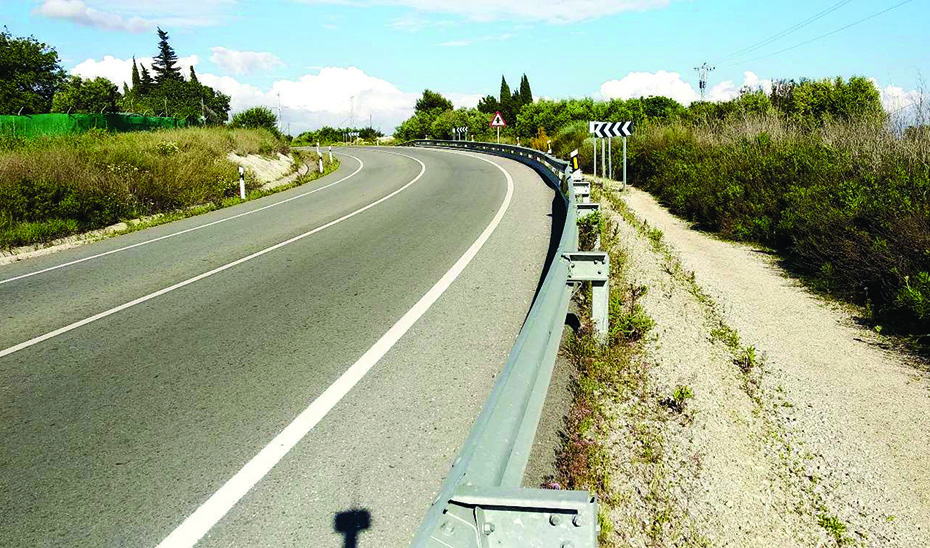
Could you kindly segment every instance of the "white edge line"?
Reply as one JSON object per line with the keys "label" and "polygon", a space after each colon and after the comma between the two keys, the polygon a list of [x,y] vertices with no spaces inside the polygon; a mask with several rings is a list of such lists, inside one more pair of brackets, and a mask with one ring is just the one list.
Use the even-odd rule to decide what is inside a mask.
{"label": "white edge line", "polygon": [[426,173],[426,166],[419,160],[410,156],[399,154],[415,161],[421,165],[420,173],[412,180],[400,188],[374,202],[319,227],[249,255],[168,287],[107,310],[26,341],[0,351],[0,358],[14,353],[96,321],[129,308],[186,286],[293,243],[355,216],[395,196],[418,181]]}
{"label": "white edge line", "polygon": [[513,194],[514,184],[511,175],[496,162],[477,156],[467,155],[491,164],[503,172],[507,180],[508,188],[504,201],[491,222],[466,252],[436,284],[367,351],[253,458],[217,491],[212,495],[159,544],[157,548],[192,547],[250,491],[300,440],[304,438],[397,342],[438,299],[473,259],[500,223],[509,206]]}
{"label": "white edge line", "polygon": [[249,215],[299,199],[341,183],[353,177],[363,169],[364,164],[360,158],[346,154],[342,154],[359,162],[359,167],[351,174],[337,181],[304,193],[252,210],[204,224],[159,237],[76,260],[6,279],[0,280],[0,285],[63,268],[84,262],[121,252],[174,237]]}

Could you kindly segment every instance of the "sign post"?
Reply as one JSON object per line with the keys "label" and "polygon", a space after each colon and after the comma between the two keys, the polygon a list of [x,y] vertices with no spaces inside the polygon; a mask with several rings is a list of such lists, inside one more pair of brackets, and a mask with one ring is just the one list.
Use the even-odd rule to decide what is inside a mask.
{"label": "sign post", "polygon": [[497,143],[500,144],[500,127],[506,127],[506,123],[502,116],[502,114],[498,111],[489,126],[497,129]]}
{"label": "sign post", "polygon": [[612,167],[612,149],[610,141],[613,137],[623,137],[623,184],[626,185],[627,171],[627,137],[631,136],[633,131],[632,121],[614,123],[606,122],[589,122],[589,132],[595,137],[595,174],[596,176],[597,157],[597,137],[608,140],[605,152],[604,140],[602,142],[601,165],[602,176],[612,178],[613,174]]}

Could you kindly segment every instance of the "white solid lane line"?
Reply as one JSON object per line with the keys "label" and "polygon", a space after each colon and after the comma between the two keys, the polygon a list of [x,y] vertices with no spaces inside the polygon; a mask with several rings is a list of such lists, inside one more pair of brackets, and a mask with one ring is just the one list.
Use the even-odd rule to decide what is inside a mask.
{"label": "white solid lane line", "polygon": [[343,154],[359,162],[359,167],[351,174],[337,181],[315,189],[272,204],[215,221],[156,238],[69,262],[6,279],[0,280],[0,285],[74,265],[142,246],[171,238],[256,213],[265,210],[299,199],[346,181],[362,171],[364,164],[358,157]]}
{"label": "white solid lane line", "polygon": [[300,440],[304,438],[401,338],[438,299],[461,273],[476,255],[500,223],[510,204],[514,188],[513,178],[504,168],[495,162],[478,156],[470,156],[495,166],[505,175],[508,187],[504,201],[492,221],[466,252],[432,288],[367,351],[266,446],[167,537],[159,544],[157,548],[171,548],[192,547],[250,491]]}
{"label": "white solid lane line", "polygon": [[66,326],[0,351],[0,358],[14,353],[114,314],[214,275],[283,247],[317,233],[367,210],[395,196],[418,181],[426,173],[426,166],[419,160],[410,156],[397,154],[415,161],[420,164],[421,170],[415,178],[402,187],[376,201],[326,224],[287,240],[199,275],[110,309]]}

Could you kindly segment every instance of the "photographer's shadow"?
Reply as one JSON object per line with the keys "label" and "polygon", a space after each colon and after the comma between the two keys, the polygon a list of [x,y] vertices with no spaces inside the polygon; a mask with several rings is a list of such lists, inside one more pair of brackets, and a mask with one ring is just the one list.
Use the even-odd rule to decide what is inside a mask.
{"label": "photographer's shadow", "polygon": [[354,509],[336,514],[334,521],[334,530],[338,532],[344,536],[344,548],[358,548],[358,537],[361,532],[371,528],[371,515],[369,511],[364,509]]}

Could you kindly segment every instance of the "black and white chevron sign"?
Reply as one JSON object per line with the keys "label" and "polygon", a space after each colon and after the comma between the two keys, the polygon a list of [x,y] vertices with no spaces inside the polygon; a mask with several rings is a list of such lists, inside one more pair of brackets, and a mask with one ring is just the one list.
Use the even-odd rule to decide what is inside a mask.
{"label": "black and white chevron sign", "polygon": [[614,123],[606,122],[590,122],[589,127],[590,133],[596,137],[604,138],[617,137],[628,137],[632,135],[633,129],[633,125],[631,121]]}

